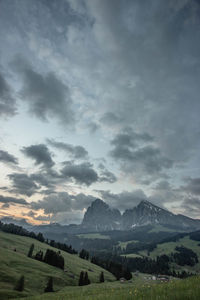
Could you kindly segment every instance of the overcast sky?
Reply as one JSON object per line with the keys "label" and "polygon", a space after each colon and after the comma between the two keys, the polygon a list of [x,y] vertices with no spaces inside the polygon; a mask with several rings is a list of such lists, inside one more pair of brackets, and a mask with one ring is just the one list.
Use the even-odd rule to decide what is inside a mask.
{"label": "overcast sky", "polygon": [[196,0],[33,0],[0,0],[0,216],[22,217],[32,222],[60,222],[64,224],[79,223],[85,210],[96,197],[101,198],[110,205],[123,211],[136,205],[144,199],[177,213],[182,213],[193,218],[200,218],[200,39],[200,3]]}

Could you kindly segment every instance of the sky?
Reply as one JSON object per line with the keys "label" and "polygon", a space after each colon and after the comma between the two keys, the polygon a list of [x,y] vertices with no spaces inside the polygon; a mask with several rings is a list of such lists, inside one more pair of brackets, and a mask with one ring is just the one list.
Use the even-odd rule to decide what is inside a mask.
{"label": "sky", "polygon": [[80,223],[87,208],[94,199],[99,198],[122,212],[137,205],[141,200],[147,200],[176,214],[180,213],[193,218],[200,218],[200,29],[200,2],[196,0],[59,0],[0,0],[0,218],[6,217],[23,218],[35,224],[58,222],[62,224]]}

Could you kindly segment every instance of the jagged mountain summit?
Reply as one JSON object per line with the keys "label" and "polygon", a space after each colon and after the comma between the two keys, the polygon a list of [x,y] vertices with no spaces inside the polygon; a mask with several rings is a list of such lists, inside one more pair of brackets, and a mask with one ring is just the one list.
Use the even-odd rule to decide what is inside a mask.
{"label": "jagged mountain summit", "polygon": [[122,217],[122,223],[123,229],[129,229],[133,228],[137,226],[152,225],[157,225],[157,224],[170,226],[184,228],[182,229],[195,228],[199,228],[200,226],[200,220],[191,219],[191,218],[181,215],[176,215],[145,200],[142,200],[137,206],[132,209],[129,209],[125,211]]}
{"label": "jagged mountain summit", "polygon": [[81,226],[85,229],[87,229],[90,231],[94,231],[121,230],[130,230],[136,227],[148,225],[162,225],[176,227],[180,229],[181,228],[185,230],[200,229],[200,220],[196,220],[182,215],[176,215],[168,211],[153,204],[146,200],[141,201],[137,206],[131,209],[128,209],[121,215],[120,211],[116,209],[111,209],[108,204],[103,201],[99,199],[96,199],[87,210],[84,216],[83,221]]}
{"label": "jagged mountain summit", "polygon": [[107,204],[103,201],[99,199],[94,200],[91,205],[90,208],[89,206],[84,216],[82,223],[82,227],[84,228],[88,228],[92,231],[103,231],[119,229],[121,228],[121,214],[119,210],[110,208],[108,204]]}

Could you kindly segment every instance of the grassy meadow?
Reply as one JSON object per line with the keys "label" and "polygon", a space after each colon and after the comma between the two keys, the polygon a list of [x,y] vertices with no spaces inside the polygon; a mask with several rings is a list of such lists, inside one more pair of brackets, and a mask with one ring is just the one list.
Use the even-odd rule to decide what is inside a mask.
{"label": "grassy meadow", "polygon": [[181,280],[174,280],[167,283],[158,283],[145,281],[141,281],[136,279],[131,282],[122,283],[118,282],[98,284],[93,284],[88,286],[80,287],[67,287],[57,293],[51,293],[45,294],[35,297],[28,297],[27,300],[93,300],[196,300],[200,299],[200,277],[192,277],[187,279]]}
{"label": "grassy meadow", "polygon": [[131,241],[126,241],[124,242],[120,241],[118,242],[118,246],[121,247],[122,250],[125,250],[127,245],[131,243],[136,243],[139,241],[135,240],[129,240]]}
{"label": "grassy meadow", "polygon": [[[176,252],[175,248],[177,247],[175,246],[179,246],[183,245],[184,247],[192,249],[197,255],[199,260],[200,260],[200,246],[198,246],[199,242],[200,241],[195,241],[190,239],[189,236],[185,236],[184,238],[179,239],[179,241],[174,242],[170,242],[158,244],[156,248],[151,252],[150,253],[150,257],[153,258],[157,258],[155,257],[161,255],[165,254],[168,255],[172,252]],[[138,253],[145,256],[147,255],[147,251],[145,250],[146,251],[141,251]]]}
{"label": "grassy meadow", "polygon": [[[139,273],[139,276],[134,275],[132,280],[124,282],[116,281],[113,275],[88,261],[81,259],[76,255],[72,255],[62,251],[61,252],[65,260],[65,271],[27,257],[28,249],[33,242],[35,246],[34,255],[39,249],[44,251],[48,248],[56,249],[45,244],[33,239],[6,233],[0,231],[0,300],[15,299],[24,299],[25,296],[27,300],[114,300],[196,300],[200,299],[200,277],[196,276],[182,280],[178,279],[173,279],[169,282],[160,282],[149,279],[149,275]],[[80,272],[82,270],[87,272],[92,283],[90,285],[81,287],[77,286]],[[18,292],[13,290],[15,284],[21,275],[25,275],[25,288],[23,292]],[[49,276],[53,276],[53,286],[56,293],[44,293],[44,289],[46,285]],[[179,241],[179,243],[189,247],[189,243],[196,247],[200,248],[195,241],[191,241],[186,237]],[[99,274],[103,270],[106,282],[99,284]],[[164,244],[165,249],[172,250],[177,243],[171,247]],[[161,243],[156,251],[160,249]],[[156,255],[153,251],[151,255]],[[16,253],[14,250],[16,247]]]}
{"label": "grassy meadow", "polygon": [[88,239],[109,239],[111,238],[107,235],[105,235],[98,233],[87,233],[85,234],[78,234],[77,237]]}
{"label": "grassy meadow", "polygon": [[[46,244],[30,238],[2,232],[0,230],[0,299],[5,300],[13,297],[14,298],[18,296],[17,292],[13,291],[13,287],[21,275],[25,275],[25,289],[23,293],[25,295],[34,295],[43,293],[48,277],[53,275],[54,289],[57,291],[66,286],[73,286],[78,284],[79,275],[82,270],[88,272],[88,276],[92,283],[99,282],[99,276],[102,270],[106,281],[112,281],[116,279],[112,274],[101,268],[87,261],[80,258],[76,255],[72,255],[62,251],[61,253],[65,260],[65,271],[28,257],[27,254],[32,243],[35,245],[33,255],[40,250],[44,251],[48,248],[57,251],[57,249],[53,248]],[[16,247],[16,253],[14,250]]]}

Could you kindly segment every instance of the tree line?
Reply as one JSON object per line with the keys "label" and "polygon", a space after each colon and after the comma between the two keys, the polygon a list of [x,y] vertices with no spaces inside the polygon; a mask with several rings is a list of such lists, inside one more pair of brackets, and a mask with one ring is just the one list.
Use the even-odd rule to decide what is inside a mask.
{"label": "tree line", "polygon": [[111,260],[102,260],[97,257],[93,256],[91,259],[91,262],[105,269],[114,275],[117,279],[118,280],[123,277],[128,280],[130,280],[132,277],[132,275],[128,267],[125,265],[118,263],[115,262]]}
{"label": "tree line", "polygon": [[[117,263],[110,260],[102,260],[95,256],[92,256],[91,259],[91,263],[95,264],[105,269],[114,275],[117,279],[118,280],[122,277],[123,277],[128,280],[132,278],[132,275],[127,266],[120,263]],[[79,254],[79,256],[80,258],[88,260],[90,256],[89,252],[87,250],[83,249],[82,249]]]}
{"label": "tree line", "polygon": [[39,232],[38,234],[34,233],[35,232],[30,232],[22,227],[11,223],[9,224],[4,223],[0,221],[0,230],[2,230],[4,232],[15,234],[17,235],[29,237],[35,239],[39,241],[47,244],[55,248],[57,248],[71,254],[77,254],[77,250],[73,249],[71,245],[70,246],[64,243],[56,242],[53,240],[49,240],[44,238],[43,234]]}
{"label": "tree line", "polygon": [[62,256],[60,251],[56,252],[51,249],[47,249],[45,255],[43,255],[43,251],[40,250],[34,255],[33,256],[34,244],[31,244],[29,251],[27,256],[29,257],[40,261],[56,267],[62,269],[64,269],[64,260],[63,256]]}
{"label": "tree line", "polygon": [[[139,271],[143,273],[156,274],[156,275],[161,274],[170,275],[176,277],[184,278],[191,275],[191,273],[183,272],[181,273],[171,269],[170,263],[175,263],[181,266],[188,265],[193,266],[198,262],[198,258],[195,252],[190,249],[181,246],[174,249],[178,252],[165,255],[157,256],[154,260],[149,257],[141,257],[131,258],[123,257],[118,255],[114,255],[111,253],[104,252],[96,254],[98,255],[97,260],[103,261],[107,261],[108,259],[113,262],[118,263],[123,266],[128,266],[129,270],[133,272]],[[104,264],[104,268],[106,268],[105,266]]]}

